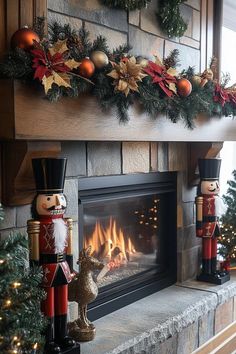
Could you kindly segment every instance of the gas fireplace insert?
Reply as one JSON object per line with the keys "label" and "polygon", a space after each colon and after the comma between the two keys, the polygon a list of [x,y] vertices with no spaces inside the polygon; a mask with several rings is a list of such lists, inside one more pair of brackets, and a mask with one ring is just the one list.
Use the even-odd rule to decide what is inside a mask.
{"label": "gas fireplace insert", "polygon": [[97,298],[89,307],[89,319],[94,320],[102,316],[172,284],[176,281],[177,268],[176,263],[176,209],[176,172],[162,172],[156,173],[83,178],[79,179],[79,248],[92,246],[92,255],[102,261],[109,266],[109,270],[103,278],[100,273],[94,274],[98,279],[99,294]]}

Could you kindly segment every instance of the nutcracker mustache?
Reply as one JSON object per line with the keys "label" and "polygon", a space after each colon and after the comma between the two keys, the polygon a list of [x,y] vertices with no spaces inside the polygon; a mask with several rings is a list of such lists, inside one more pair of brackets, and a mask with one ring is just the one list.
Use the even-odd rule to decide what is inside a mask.
{"label": "nutcracker mustache", "polygon": [[55,205],[53,206],[52,206],[46,209],[49,211],[52,210],[64,210],[67,208],[65,206],[61,206],[59,207]]}

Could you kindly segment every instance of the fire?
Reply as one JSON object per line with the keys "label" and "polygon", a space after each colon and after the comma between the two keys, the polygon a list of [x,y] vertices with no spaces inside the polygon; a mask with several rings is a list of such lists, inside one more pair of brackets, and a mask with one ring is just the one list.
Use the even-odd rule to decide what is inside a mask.
{"label": "fire", "polygon": [[129,260],[130,256],[135,253],[135,249],[130,237],[124,235],[124,233],[121,228],[118,228],[116,220],[110,217],[109,224],[105,229],[98,220],[97,220],[93,233],[89,236],[85,236],[85,248],[91,245],[93,254],[101,259],[106,260],[109,264],[110,268],[118,267],[123,264],[126,264]]}

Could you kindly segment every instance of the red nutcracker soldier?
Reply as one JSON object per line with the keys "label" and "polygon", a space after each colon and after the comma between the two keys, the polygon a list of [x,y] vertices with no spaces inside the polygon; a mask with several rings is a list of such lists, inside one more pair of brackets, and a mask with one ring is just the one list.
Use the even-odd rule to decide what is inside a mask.
{"label": "red nutcracker soldier", "polygon": [[71,274],[73,271],[73,258],[71,250],[72,226],[72,219],[67,218],[63,218],[66,207],[66,199],[63,193],[66,165],[66,159],[62,158],[38,158],[32,160],[33,169],[35,178],[37,193],[32,205],[33,220],[28,220],[28,231],[30,242],[30,262],[42,265],[43,273],[42,287],[46,290],[46,298],[42,303],[42,310],[47,317],[49,322],[46,334],[46,340],[45,353],[80,353],[79,345],[75,344],[74,340],[67,336],[67,317],[68,295],[68,284],[72,278]]}
{"label": "red nutcracker soldier", "polygon": [[219,177],[221,161],[220,159],[213,158],[211,159],[199,159],[199,165],[200,183],[198,196],[196,198],[196,236],[202,238],[202,272],[197,278],[198,280],[218,284],[222,284],[230,279],[229,273],[225,271],[217,271],[217,239],[220,235],[219,217],[222,213],[223,207],[223,203],[218,194],[220,189],[219,186]]}

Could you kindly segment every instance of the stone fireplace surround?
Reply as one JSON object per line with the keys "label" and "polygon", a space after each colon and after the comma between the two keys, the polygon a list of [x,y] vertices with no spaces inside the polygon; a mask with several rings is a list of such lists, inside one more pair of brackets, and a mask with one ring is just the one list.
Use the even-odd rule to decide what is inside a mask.
{"label": "stone fireplace surround", "polygon": [[[67,215],[74,219],[73,250],[75,262],[78,256],[78,181],[80,177],[137,173],[147,173],[157,171],[177,171],[177,284],[153,294],[96,321],[97,331],[97,338],[91,343],[82,344],[82,353],[87,354],[119,353],[126,354],[176,353],[187,354],[191,352],[235,319],[235,307],[236,283],[232,281],[220,286],[214,286],[193,281],[199,268],[201,249],[200,242],[195,236],[194,199],[196,195],[196,187],[190,187],[187,179],[188,165],[188,143],[176,142],[151,142],[62,142],[61,156],[68,157],[68,165],[65,186],[65,193],[68,199]],[[6,237],[13,230],[26,232],[26,222],[30,217],[30,205],[5,208],[5,219],[1,227],[1,238]],[[78,312],[76,303],[70,303],[70,320],[77,318]]]}

